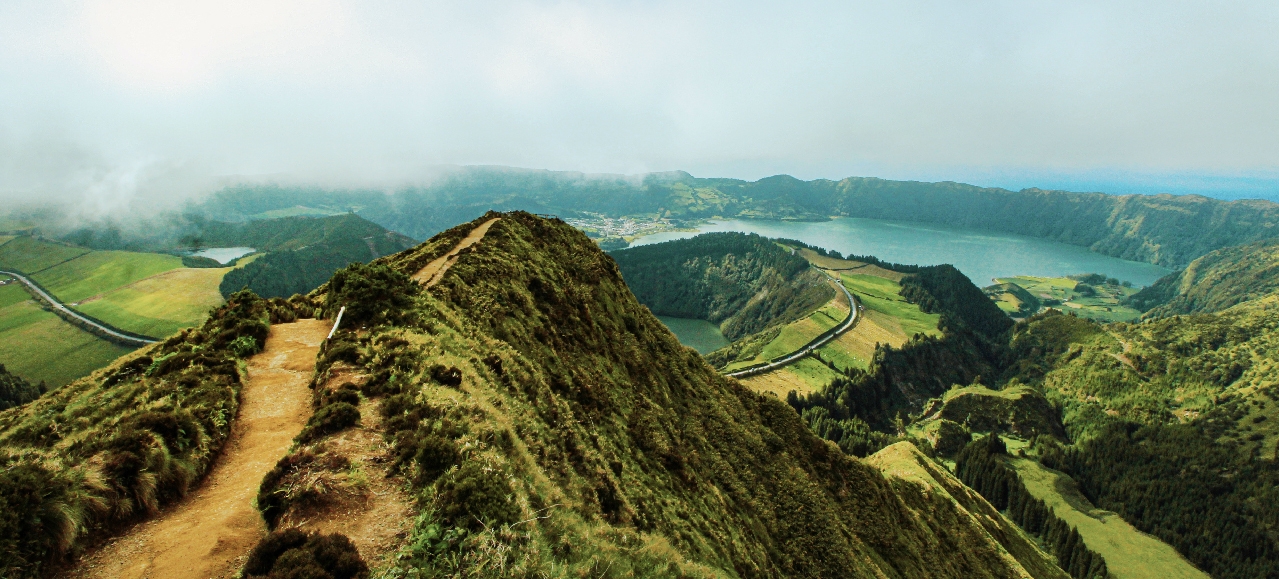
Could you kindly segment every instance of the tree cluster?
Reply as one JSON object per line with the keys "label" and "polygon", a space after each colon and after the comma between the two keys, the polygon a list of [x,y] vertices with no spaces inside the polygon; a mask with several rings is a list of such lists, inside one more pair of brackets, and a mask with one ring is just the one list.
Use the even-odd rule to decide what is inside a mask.
{"label": "tree cluster", "polygon": [[1058,517],[1043,501],[1031,495],[1015,470],[1005,465],[1006,446],[997,434],[992,434],[968,444],[959,454],[956,461],[956,475],[966,485],[975,490],[1029,534],[1039,539],[1045,549],[1056,557],[1059,566],[1076,579],[1105,579],[1109,575],[1104,557],[1087,548],[1077,529]]}

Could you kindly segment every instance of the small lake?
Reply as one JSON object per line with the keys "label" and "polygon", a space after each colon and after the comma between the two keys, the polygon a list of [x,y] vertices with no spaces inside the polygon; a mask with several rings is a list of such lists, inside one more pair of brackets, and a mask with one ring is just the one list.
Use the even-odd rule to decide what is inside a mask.
{"label": "small lake", "polygon": [[203,257],[215,260],[222,264],[226,264],[240,257],[253,253],[256,249],[249,247],[230,247],[226,248],[208,248],[193,253],[192,256]]}
{"label": "small lake", "polygon": [[919,223],[856,218],[839,218],[825,222],[800,222],[769,220],[717,220],[701,225],[696,232],[664,232],[638,238],[632,245],[643,245],[691,237],[700,233],[730,231],[753,233],[772,238],[790,238],[845,254],[872,255],[889,262],[925,265],[948,263],[954,265],[980,287],[993,284],[993,278],[1020,275],[1043,276],[1061,276],[1082,273],[1098,273],[1143,286],[1149,285],[1171,271],[1152,264],[1122,260],[1092,252],[1082,247],[1032,237]]}
{"label": "small lake", "polygon": [[728,345],[729,341],[723,336],[716,325],[704,320],[661,316],[656,317],[673,332],[683,345],[691,347],[700,353],[705,354]]}

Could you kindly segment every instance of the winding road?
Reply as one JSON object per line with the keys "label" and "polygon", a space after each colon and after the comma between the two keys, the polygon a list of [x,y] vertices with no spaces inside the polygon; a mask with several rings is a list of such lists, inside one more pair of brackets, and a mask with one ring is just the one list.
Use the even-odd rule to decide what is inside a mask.
{"label": "winding road", "polygon": [[55,314],[73,324],[80,326],[105,339],[127,346],[139,347],[155,343],[157,340],[126,334],[109,327],[70,308],[65,305],[55,297],[45,291],[38,285],[22,274],[15,272],[0,270],[0,275],[6,275],[17,279],[33,297],[53,309]]}
{"label": "winding road", "polygon": [[764,364],[726,373],[725,377],[742,378],[771,371],[795,362],[834,339],[848,330],[856,323],[860,308],[853,294],[836,278],[824,270],[818,268],[822,273],[835,283],[837,287],[843,291],[850,305],[850,312],[847,318],[834,328],[823,333],[801,348],[783,356],[771,360]]}

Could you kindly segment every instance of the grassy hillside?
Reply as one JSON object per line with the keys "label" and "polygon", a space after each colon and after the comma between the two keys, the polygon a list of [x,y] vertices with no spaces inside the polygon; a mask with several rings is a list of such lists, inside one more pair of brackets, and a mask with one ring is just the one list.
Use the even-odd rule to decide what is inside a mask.
{"label": "grassy hillside", "polygon": [[1040,237],[1085,247],[1106,255],[1178,268],[1213,250],[1279,236],[1279,205],[1263,201],[1223,201],[1192,195],[1121,196],[1029,189],[1013,191],[948,182],[928,183],[853,177],[837,181],[804,181],[781,175],[752,182],[730,179],[696,178],[684,172],[656,173],[636,177],[529,170],[503,167],[464,167],[440,176],[428,186],[404,188],[389,196],[382,190],[328,190],[320,188],[240,185],[218,192],[202,208],[216,218],[233,219],[301,206],[326,210],[358,210],[361,215],[385,227],[423,238],[491,209],[518,209],[564,215],[592,212],[610,216],[639,215],[679,219],[725,217],[821,220],[833,215],[935,223]]}
{"label": "grassy hillside", "polygon": [[264,297],[285,297],[310,291],[327,281],[334,271],[354,262],[364,262],[405,249],[413,245],[412,239],[383,228],[356,215],[350,213],[325,217],[292,217],[236,223],[209,222],[204,224],[203,242],[216,245],[250,246],[268,253],[225,275],[218,287],[225,297],[245,287]]}
{"label": "grassy hillside", "polygon": [[1115,513],[1096,508],[1078,489],[1074,481],[1063,474],[1044,467],[1034,460],[1013,458],[1009,463],[1018,473],[1031,495],[1043,501],[1056,515],[1077,529],[1089,548],[1104,557],[1111,575],[1115,579],[1207,579],[1208,575],[1197,569],[1170,546],[1138,530]]}
{"label": "grassy hillside", "polygon": [[1164,317],[1181,314],[1217,312],[1243,302],[1260,298],[1279,291],[1279,241],[1265,241],[1218,250],[1195,260],[1185,270],[1168,275],[1129,298],[1128,304],[1147,313],[1147,317]]}
{"label": "grassy hillside", "polygon": [[1010,370],[1016,380],[1041,389],[1063,409],[1064,422],[1075,444],[1061,449],[1049,444],[1041,453],[1044,464],[1071,475],[1088,498],[1099,507],[1115,511],[1139,529],[1172,544],[1193,563],[1216,577],[1256,577],[1279,572],[1279,547],[1266,531],[1279,521],[1273,508],[1279,475],[1274,458],[1279,438],[1279,390],[1273,379],[1278,366],[1279,297],[1273,295],[1215,313],[1158,319],[1139,324],[1114,324],[1107,326],[1061,314],[1040,315],[1019,326],[1012,344],[1016,362]]}
{"label": "grassy hillside", "polygon": [[221,279],[233,268],[178,268],[158,274],[80,302],[76,309],[120,328],[150,336],[166,337],[182,329],[200,324],[211,310],[221,305],[224,300],[218,289]]}
{"label": "grassy hillside", "polygon": [[16,578],[48,576],[64,558],[129,523],[155,514],[161,506],[179,499],[198,483],[229,434],[238,406],[238,391],[241,381],[238,358],[256,352],[264,340],[269,319],[296,314],[289,304],[268,304],[248,294],[235,297],[203,326],[133,354],[92,375],[55,390],[26,405],[0,412],[0,555],[0,575]]}
{"label": "grassy hillside", "polygon": [[76,258],[42,270],[29,276],[64,303],[75,303],[116,289],[155,275],[182,267],[181,259],[175,256],[158,254],[117,251],[93,251]]}
{"label": "grassy hillside", "polygon": [[0,247],[0,268],[14,269],[21,273],[32,275],[45,270],[55,265],[69,261],[89,253],[88,249],[37,239],[31,236],[19,236],[11,238]]}
{"label": "grassy hillside", "polygon": [[[614,263],[582,234],[563,223],[509,213],[429,291],[416,293],[404,278],[375,268],[352,268],[326,298],[326,309],[360,303],[369,331],[344,336],[338,350],[368,379],[361,390],[381,400],[396,455],[420,496],[423,510],[396,565],[400,572],[442,577],[465,567],[478,575],[770,577],[819,576],[956,577],[1063,576],[1027,541],[1002,519],[971,515],[919,483],[850,457],[814,437],[793,412],[775,398],[760,396],[723,377],[677,341],[628,291]],[[407,275],[452,246],[458,236],[448,232],[418,249],[381,261]],[[408,300],[403,306],[371,299],[367,291],[396,288],[383,299]]]}
{"label": "grassy hillside", "polygon": [[802,318],[836,296],[820,274],[811,270],[806,261],[763,237],[736,233],[709,233],[686,239],[616,251],[612,254],[628,284],[639,300],[658,315],[703,319],[719,325],[725,337],[733,340]]}

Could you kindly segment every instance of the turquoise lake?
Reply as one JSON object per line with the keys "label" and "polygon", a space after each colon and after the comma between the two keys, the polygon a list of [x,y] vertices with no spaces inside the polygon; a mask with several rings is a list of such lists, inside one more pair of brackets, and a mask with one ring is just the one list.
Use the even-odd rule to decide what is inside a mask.
{"label": "turquoise lake", "polygon": [[705,320],[658,316],[659,320],[671,330],[683,345],[691,347],[700,353],[705,354],[728,345],[729,341],[723,336],[717,326]]}
{"label": "turquoise lake", "polygon": [[838,251],[846,255],[872,255],[889,262],[924,265],[950,263],[964,273],[979,287],[991,285],[993,278],[1018,275],[1061,276],[1082,273],[1099,273],[1141,286],[1149,285],[1171,271],[1152,264],[1122,260],[1092,252],[1082,247],[1031,237],[918,223],[855,218],[838,218],[827,222],[801,222],[766,220],[716,220],[704,224],[695,232],[663,232],[639,238],[632,245],[643,245],[684,238],[707,232],[733,231],[796,239],[812,245]]}

